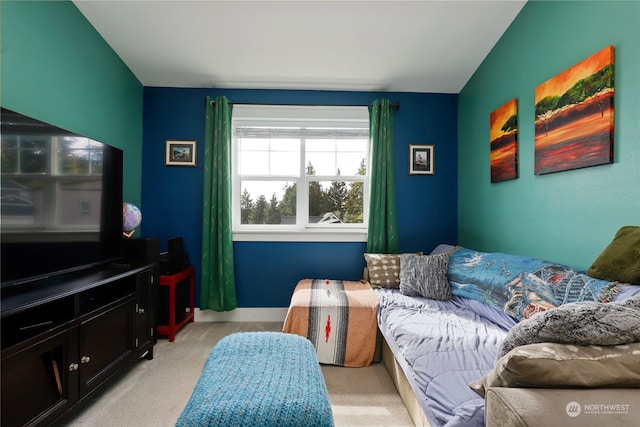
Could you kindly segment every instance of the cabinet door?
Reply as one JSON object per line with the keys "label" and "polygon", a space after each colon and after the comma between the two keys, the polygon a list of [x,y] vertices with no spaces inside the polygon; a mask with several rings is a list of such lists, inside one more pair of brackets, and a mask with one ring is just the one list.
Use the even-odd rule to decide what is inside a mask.
{"label": "cabinet door", "polygon": [[135,324],[135,344],[139,356],[145,355],[147,359],[153,359],[153,346],[155,343],[155,335],[154,331],[155,325],[155,300],[154,295],[156,276],[154,268],[142,272],[137,275],[137,294]]}
{"label": "cabinet door", "polygon": [[21,344],[19,351],[6,350],[3,354],[1,365],[1,415],[0,424],[4,427],[43,424],[47,424],[69,409],[77,400],[77,370],[74,357],[77,353],[76,328],[71,326],[43,340],[37,337]]}
{"label": "cabinet door", "polygon": [[102,383],[118,370],[121,366],[131,361],[134,356],[134,341],[133,336],[135,301],[135,294],[103,311],[97,312],[95,316],[88,318],[79,325],[79,353],[80,399]]}

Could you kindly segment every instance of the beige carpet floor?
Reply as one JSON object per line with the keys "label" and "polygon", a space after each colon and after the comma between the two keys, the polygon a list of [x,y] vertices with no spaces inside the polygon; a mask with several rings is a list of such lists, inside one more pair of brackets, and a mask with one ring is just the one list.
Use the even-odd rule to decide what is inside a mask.
{"label": "beige carpet floor", "polygon": [[[154,360],[142,360],[85,406],[83,411],[69,421],[66,425],[86,427],[153,427],[174,426],[189,398],[207,357],[217,341],[228,334],[243,331],[280,331],[283,324],[258,322],[229,323],[195,322],[187,325],[177,333],[175,342],[171,343],[161,337],[154,349]],[[351,368],[323,365],[322,370],[328,390],[336,427],[406,427],[414,425],[405,408],[383,365],[379,363],[363,368]]]}

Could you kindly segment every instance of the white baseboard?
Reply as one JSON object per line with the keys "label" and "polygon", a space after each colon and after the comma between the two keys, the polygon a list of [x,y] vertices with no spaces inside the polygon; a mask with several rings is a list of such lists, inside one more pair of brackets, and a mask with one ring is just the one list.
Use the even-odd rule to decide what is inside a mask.
{"label": "white baseboard", "polygon": [[194,315],[195,322],[284,322],[288,308],[238,308],[232,311],[226,312],[217,312],[210,310],[201,310],[196,307]]}

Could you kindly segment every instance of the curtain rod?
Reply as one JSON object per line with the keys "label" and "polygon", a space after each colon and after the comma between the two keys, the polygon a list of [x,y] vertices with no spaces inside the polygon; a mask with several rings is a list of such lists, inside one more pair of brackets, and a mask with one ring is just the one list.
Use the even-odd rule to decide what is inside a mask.
{"label": "curtain rod", "polygon": [[[263,105],[286,106],[320,106],[318,107],[327,106],[334,106],[339,107],[343,106],[348,107],[362,107],[367,105],[325,105],[303,104],[274,104],[270,103],[250,102],[243,103],[239,102],[235,103],[230,101],[229,104],[236,105]],[[396,111],[400,109],[400,105],[397,101],[396,103],[391,103],[390,105],[392,109],[396,110]],[[215,100],[211,100],[211,106],[215,106]],[[205,99],[205,106],[206,104],[206,97]]]}

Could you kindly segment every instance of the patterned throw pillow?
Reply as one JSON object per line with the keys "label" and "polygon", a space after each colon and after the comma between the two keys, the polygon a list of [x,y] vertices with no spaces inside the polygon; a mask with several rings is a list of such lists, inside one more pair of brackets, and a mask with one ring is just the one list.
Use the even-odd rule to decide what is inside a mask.
{"label": "patterned throw pillow", "polygon": [[401,294],[409,296],[420,296],[431,299],[440,300],[448,300],[452,297],[449,283],[447,277],[448,265],[450,253],[431,255],[424,256],[413,254],[401,254],[400,284],[399,287]]}
{"label": "patterned throw pillow", "polygon": [[365,253],[364,256],[367,263],[367,266],[370,284],[375,287],[392,288],[398,288],[400,281],[400,254],[375,254]]}

